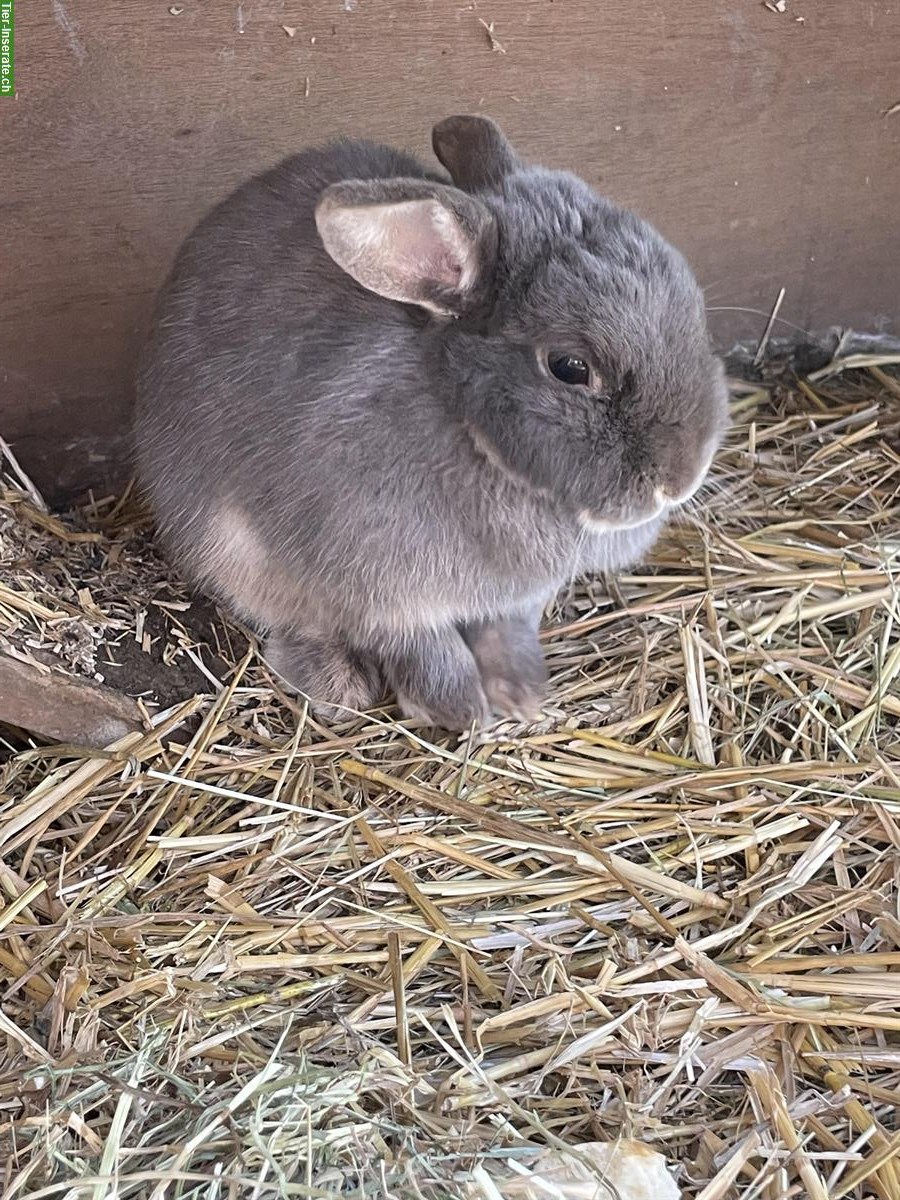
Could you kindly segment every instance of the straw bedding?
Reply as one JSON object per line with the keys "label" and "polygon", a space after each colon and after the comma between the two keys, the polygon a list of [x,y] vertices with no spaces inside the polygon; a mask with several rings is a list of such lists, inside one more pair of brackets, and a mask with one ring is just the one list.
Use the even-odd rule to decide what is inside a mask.
{"label": "straw bedding", "polygon": [[900,393],[895,360],[864,358],[811,378],[732,385],[734,426],[705,497],[671,527],[648,564],[617,580],[578,583],[548,616],[545,638],[554,681],[545,723],[532,729],[504,728],[460,741],[396,724],[389,709],[332,729],[318,725],[273,683],[246,633],[181,589],[152,550],[146,523],[130,496],[55,519],[9,470],[0,507],[0,632],[4,649],[146,696],[148,728],[104,752],[36,744],[6,728],[0,816],[0,1155],[7,1197],[498,1197],[512,1174],[526,1181],[535,1150],[631,1136],[662,1152],[686,1198],[900,1197],[900,601]]}

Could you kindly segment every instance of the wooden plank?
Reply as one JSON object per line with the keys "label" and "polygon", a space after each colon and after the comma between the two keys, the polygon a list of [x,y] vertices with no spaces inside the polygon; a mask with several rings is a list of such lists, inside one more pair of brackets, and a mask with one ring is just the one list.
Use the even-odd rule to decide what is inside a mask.
{"label": "wooden plank", "polygon": [[143,728],[140,707],[127,695],[76,678],[56,670],[43,670],[0,653],[0,723],[17,726],[51,741],[97,748],[106,747],[127,733]]}
{"label": "wooden plank", "polygon": [[[212,5],[193,0],[149,6],[144,0],[61,0],[21,7],[17,29],[18,101],[0,104],[4,170],[0,305],[0,428],[50,496],[122,475],[127,452],[126,424],[134,362],[152,300],[179,242],[202,213],[244,177],[312,141],[345,132],[376,136],[426,152],[431,122],[457,110],[485,111],[499,118],[526,156],[573,168],[616,198],[635,206],[687,252],[708,292],[717,340],[756,339],[781,285],[787,290],[775,333],[841,324],[897,331],[900,240],[896,236],[896,198],[900,191],[900,114],[884,115],[897,100],[897,11],[889,5],[788,3],[786,13],[732,0],[690,6],[643,0],[611,8],[591,0],[491,0],[490,5],[443,0],[263,0]],[[481,20],[494,24],[495,49]]]}

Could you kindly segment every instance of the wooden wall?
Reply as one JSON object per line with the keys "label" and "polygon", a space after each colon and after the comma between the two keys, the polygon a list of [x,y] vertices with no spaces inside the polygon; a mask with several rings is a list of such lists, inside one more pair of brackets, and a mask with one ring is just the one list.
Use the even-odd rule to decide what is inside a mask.
{"label": "wooden wall", "polygon": [[758,337],[779,287],[787,288],[779,331],[851,324],[859,329],[898,332],[900,282],[900,110],[900,8],[900,3],[785,0],[783,13],[754,0],[711,0],[698,4],[630,0],[242,0],[33,0],[17,6],[17,100],[0,100],[0,217],[0,430],[42,487],[55,496],[122,476],[125,465],[130,380],[149,305],[179,242],[204,210],[246,176],[309,142],[343,131],[372,135],[426,151],[431,122],[454,111],[481,110],[499,119],[527,156],[575,169],[621,202],[633,204],[688,253],[707,292],[719,343]]}

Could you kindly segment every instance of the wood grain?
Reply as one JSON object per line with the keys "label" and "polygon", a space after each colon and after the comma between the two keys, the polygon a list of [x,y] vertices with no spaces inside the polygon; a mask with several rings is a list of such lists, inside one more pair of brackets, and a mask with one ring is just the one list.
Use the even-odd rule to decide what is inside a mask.
{"label": "wood grain", "polygon": [[[635,206],[687,252],[707,290],[718,342],[758,337],[780,285],[788,289],[776,332],[846,324],[869,330],[898,330],[900,115],[882,115],[899,99],[897,7],[887,3],[826,5],[791,0],[782,15],[750,0],[676,6],[652,0],[611,7],[587,0],[260,0],[214,3],[180,0],[174,17],[164,0],[52,0],[20,8],[17,30],[18,100],[0,103],[3,173],[0,315],[0,428],[50,496],[108,483],[127,469],[127,416],[134,363],[153,297],[179,242],[203,212],[246,176],[305,144],[343,131],[377,136],[426,152],[431,122],[454,111],[479,110],[497,116],[527,156],[575,169],[617,199]],[[496,50],[481,20],[493,25]]]}
{"label": "wood grain", "polygon": [[17,726],[52,741],[98,748],[106,747],[127,733],[143,728],[141,710],[133,699],[119,692],[84,681],[57,670],[43,670],[0,652],[0,722]]}

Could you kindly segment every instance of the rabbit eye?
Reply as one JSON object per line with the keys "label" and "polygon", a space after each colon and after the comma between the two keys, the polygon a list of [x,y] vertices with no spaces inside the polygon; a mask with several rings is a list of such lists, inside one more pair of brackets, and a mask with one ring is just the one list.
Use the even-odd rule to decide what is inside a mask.
{"label": "rabbit eye", "polygon": [[547,357],[547,366],[552,375],[565,384],[575,386],[586,386],[590,380],[590,368],[587,362],[579,356],[565,352],[550,352]]}

